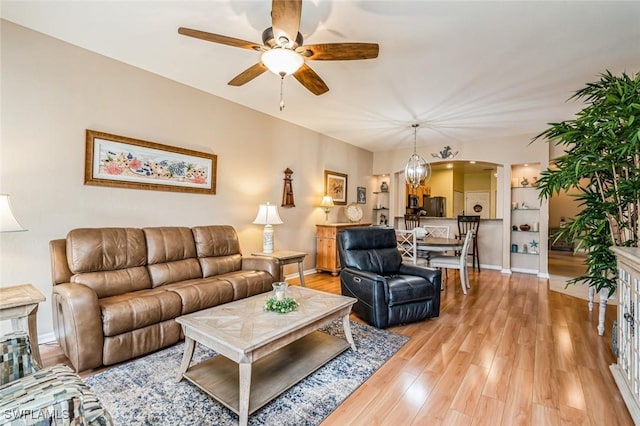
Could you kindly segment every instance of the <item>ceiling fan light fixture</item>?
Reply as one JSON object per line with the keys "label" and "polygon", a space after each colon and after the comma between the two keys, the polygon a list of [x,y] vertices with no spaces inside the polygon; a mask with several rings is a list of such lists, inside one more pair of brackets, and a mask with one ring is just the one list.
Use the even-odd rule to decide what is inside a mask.
{"label": "ceiling fan light fixture", "polygon": [[262,63],[273,73],[280,76],[285,75],[290,75],[296,72],[304,63],[304,58],[299,54],[291,49],[283,48],[273,48],[262,53],[261,59]]}
{"label": "ceiling fan light fixture", "polygon": [[427,181],[429,180],[431,173],[431,168],[424,158],[417,154],[416,150],[417,130],[418,124],[413,124],[414,132],[414,152],[410,157],[405,167],[405,181],[412,189],[416,189],[423,185]]}

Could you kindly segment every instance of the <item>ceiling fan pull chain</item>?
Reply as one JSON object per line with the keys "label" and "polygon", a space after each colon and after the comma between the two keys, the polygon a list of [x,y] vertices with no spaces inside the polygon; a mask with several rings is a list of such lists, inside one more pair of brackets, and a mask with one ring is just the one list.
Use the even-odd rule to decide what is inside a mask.
{"label": "ceiling fan pull chain", "polygon": [[283,87],[285,74],[284,73],[280,73],[281,78],[280,93],[280,102],[279,107],[281,112],[283,110],[285,106],[283,94]]}

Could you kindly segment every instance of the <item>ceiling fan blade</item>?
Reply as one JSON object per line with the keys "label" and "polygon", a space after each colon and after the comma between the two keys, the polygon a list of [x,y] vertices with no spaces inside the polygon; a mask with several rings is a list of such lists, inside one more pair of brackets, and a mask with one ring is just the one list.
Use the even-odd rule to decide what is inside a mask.
{"label": "ceiling fan blade", "polygon": [[177,30],[179,34],[196,38],[211,42],[218,43],[230,46],[259,51],[268,49],[265,46],[244,40],[198,30],[182,27]]}
{"label": "ceiling fan blade", "polygon": [[281,44],[279,42],[280,37],[285,36],[292,44],[296,40],[300,25],[301,17],[302,0],[272,0],[272,25],[274,38],[277,44]]}
{"label": "ceiling fan blade", "polygon": [[303,86],[316,95],[320,95],[325,93],[329,91],[328,87],[325,83],[318,75],[315,71],[313,71],[306,63],[297,71],[293,75]]}
{"label": "ceiling fan blade", "polygon": [[258,62],[244,71],[239,74],[230,81],[229,80],[228,85],[237,86],[241,86],[259,76],[267,70],[267,68],[262,62]]}
{"label": "ceiling fan blade", "polygon": [[307,59],[314,60],[351,60],[372,59],[377,57],[379,52],[379,45],[374,43],[328,43],[324,44],[317,44],[302,46],[295,50]]}

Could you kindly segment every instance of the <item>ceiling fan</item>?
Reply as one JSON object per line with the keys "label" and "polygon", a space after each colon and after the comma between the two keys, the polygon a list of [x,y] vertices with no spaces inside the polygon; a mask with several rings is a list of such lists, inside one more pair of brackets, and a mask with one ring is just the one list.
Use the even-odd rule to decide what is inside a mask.
{"label": "ceiling fan", "polygon": [[[261,60],[233,78],[228,84],[234,86],[240,86],[254,79],[269,69],[282,78],[292,74],[303,86],[316,95],[320,95],[327,92],[329,88],[316,72],[307,65],[305,60],[351,60],[372,59],[378,57],[379,47],[376,43],[331,43],[307,45],[303,45],[303,37],[299,31],[301,16],[302,0],[273,0],[271,16],[272,20],[272,26],[263,31],[262,37],[263,45],[231,37],[183,27],[178,28],[179,34],[226,45],[262,52]],[[281,100],[281,110],[283,105]]]}

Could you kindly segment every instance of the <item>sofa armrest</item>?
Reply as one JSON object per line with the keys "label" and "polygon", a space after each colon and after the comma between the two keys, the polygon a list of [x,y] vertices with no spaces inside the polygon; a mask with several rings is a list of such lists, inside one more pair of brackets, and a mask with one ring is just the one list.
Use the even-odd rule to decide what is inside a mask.
{"label": "sofa armrest", "polygon": [[101,312],[96,293],[88,287],[81,284],[71,283],[63,283],[53,287],[52,301],[53,307],[54,330],[58,343],[77,371],[81,371],[102,365],[103,335]]}
{"label": "sofa armrest", "polygon": [[278,259],[269,257],[250,256],[244,257],[243,255],[242,262],[242,270],[256,270],[265,271],[269,273],[273,278],[273,282],[278,282],[282,280],[281,273],[280,261]]}

